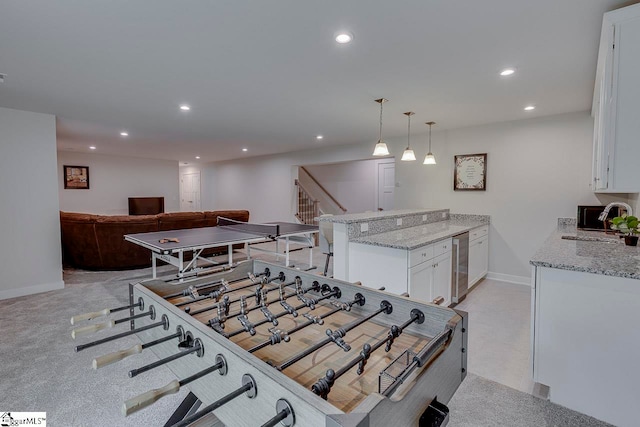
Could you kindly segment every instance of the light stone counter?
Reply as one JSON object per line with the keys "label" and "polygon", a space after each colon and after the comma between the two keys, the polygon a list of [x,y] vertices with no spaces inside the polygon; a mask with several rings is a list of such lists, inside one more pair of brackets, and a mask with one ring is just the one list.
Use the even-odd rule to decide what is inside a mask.
{"label": "light stone counter", "polygon": [[[570,226],[561,227],[548,238],[543,245],[533,257],[530,262],[534,266],[551,268],[635,279],[640,279],[640,247],[626,246],[623,240],[614,235],[591,231],[582,231]],[[562,236],[569,236],[583,240],[572,240],[562,239]]]}
{"label": "light stone counter", "polygon": [[488,221],[473,219],[469,220],[459,219],[454,220],[447,220],[381,233],[355,239],[352,242],[392,248],[412,250],[429,244],[470,230],[488,224]]}

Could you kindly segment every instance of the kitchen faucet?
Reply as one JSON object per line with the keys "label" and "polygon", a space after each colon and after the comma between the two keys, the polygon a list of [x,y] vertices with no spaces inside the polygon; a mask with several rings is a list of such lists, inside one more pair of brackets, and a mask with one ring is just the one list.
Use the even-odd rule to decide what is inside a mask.
{"label": "kitchen faucet", "polygon": [[622,202],[613,202],[608,204],[598,218],[601,221],[606,221],[607,218],[610,210],[613,206],[619,206],[623,207],[626,211],[627,215],[630,216],[632,215],[632,209],[630,205],[626,203]]}

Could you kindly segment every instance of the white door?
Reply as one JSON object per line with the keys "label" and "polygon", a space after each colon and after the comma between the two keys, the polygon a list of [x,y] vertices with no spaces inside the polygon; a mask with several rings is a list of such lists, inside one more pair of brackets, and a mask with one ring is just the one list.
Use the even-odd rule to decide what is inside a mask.
{"label": "white door", "polygon": [[200,211],[201,207],[200,200],[200,172],[191,172],[182,174],[181,179],[181,211]]}
{"label": "white door", "polygon": [[395,163],[380,163],[378,166],[378,210],[392,210],[394,207],[395,172]]}

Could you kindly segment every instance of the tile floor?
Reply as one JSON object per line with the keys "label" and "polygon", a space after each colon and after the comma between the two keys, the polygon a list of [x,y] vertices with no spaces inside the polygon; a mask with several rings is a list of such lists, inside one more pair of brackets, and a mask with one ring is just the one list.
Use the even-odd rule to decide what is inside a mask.
{"label": "tile floor", "polygon": [[485,279],[477,284],[468,295],[466,299],[455,308],[469,312],[469,332],[468,371],[496,382],[530,394],[534,392],[534,385],[530,373],[530,303],[531,287]]}

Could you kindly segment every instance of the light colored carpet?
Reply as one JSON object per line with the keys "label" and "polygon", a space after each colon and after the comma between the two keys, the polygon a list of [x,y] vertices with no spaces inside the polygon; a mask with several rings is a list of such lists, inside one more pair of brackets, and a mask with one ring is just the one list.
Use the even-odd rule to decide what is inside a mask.
{"label": "light colored carpet", "polygon": [[[53,427],[152,426],[162,426],[184,397],[186,390],[162,399],[151,407],[125,418],[119,412],[124,400],[151,389],[163,386],[175,378],[167,368],[159,367],[132,379],[127,376],[128,370],[153,362],[157,358],[147,351],[96,371],[91,368],[92,359],[97,356],[132,346],[140,341],[134,336],[75,353],[73,349],[75,345],[110,335],[116,331],[109,330],[75,341],[71,339],[69,318],[75,314],[128,304],[128,283],[150,277],[150,269],[119,272],[87,272],[79,270],[65,270],[65,289],[24,297],[0,301],[0,411],[46,411],[48,424]],[[572,426],[601,427],[607,424],[474,375],[470,373],[449,405],[451,412],[450,426]],[[318,250],[314,255],[320,265],[325,260]],[[127,325],[118,325],[118,332],[126,330]],[[298,255],[303,261],[308,255],[302,251]]]}

